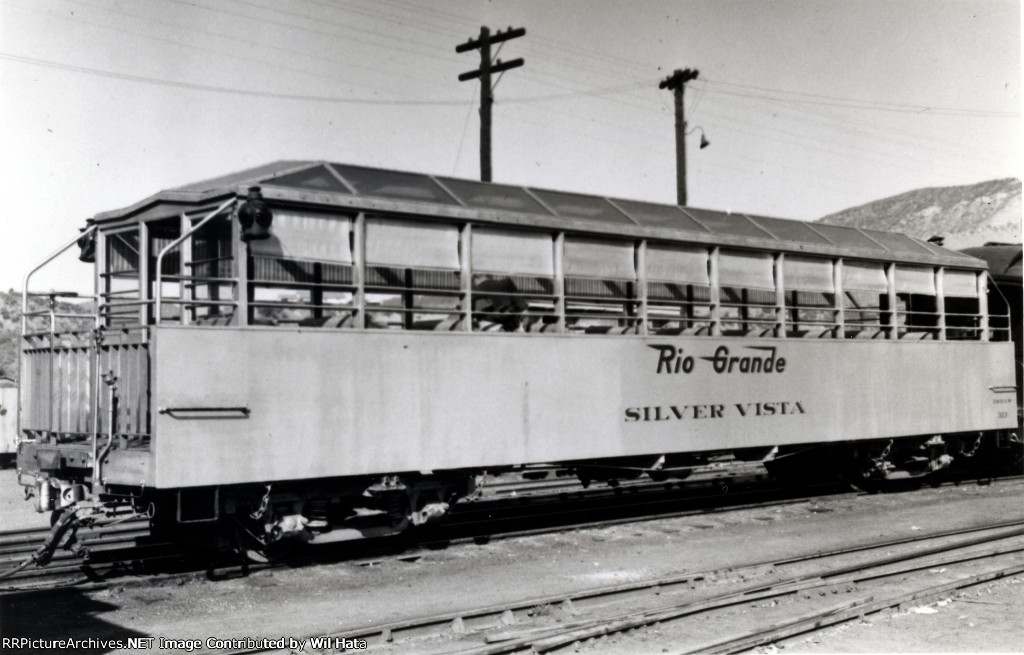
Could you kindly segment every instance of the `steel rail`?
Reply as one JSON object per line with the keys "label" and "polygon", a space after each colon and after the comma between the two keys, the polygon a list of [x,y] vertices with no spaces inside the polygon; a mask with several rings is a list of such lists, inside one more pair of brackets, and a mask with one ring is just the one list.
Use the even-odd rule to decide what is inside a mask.
{"label": "steel rail", "polygon": [[[888,565],[896,561],[909,561],[922,559],[939,552],[947,553],[982,543],[988,543],[1022,535],[1024,528],[1018,528],[1012,531],[907,554],[897,559],[884,557],[816,576],[796,576],[771,585],[734,592],[694,603],[672,604],[663,607],[606,618],[594,619],[588,626],[554,630],[556,634],[538,639],[528,638],[526,643],[533,652],[542,653],[580,640],[647,626],[652,624],[681,618],[715,609],[809,591],[821,587],[836,588],[844,583],[856,583],[869,578],[854,576],[844,579],[839,574],[868,570]],[[972,553],[959,559],[947,558],[946,564],[1015,552],[1024,551],[1024,544],[1011,549],[993,549],[984,553]],[[459,652],[465,655],[493,655],[520,650],[521,644],[510,644],[512,648],[490,646]],[[930,562],[926,565],[917,565],[874,575],[870,578],[895,577],[936,565]],[[856,607],[874,599],[870,597],[815,613],[816,616]],[[703,644],[688,652],[720,652],[707,644]],[[855,588],[850,586],[846,590],[851,591]]]}
{"label": "steel rail", "polygon": [[707,643],[681,651],[677,651],[672,655],[687,655],[699,653],[739,653],[758,646],[851,620],[873,613],[908,603],[942,595],[964,588],[1024,573],[1024,565],[1016,565],[983,573],[947,583],[924,588],[886,599],[876,600],[870,597],[841,606],[811,613],[791,621],[764,629],[755,630],[738,637]]}
{"label": "steel rail", "polygon": [[[582,640],[643,627],[721,608],[803,592],[822,587],[836,588],[843,580],[828,580],[834,575],[831,571],[821,576],[791,578],[769,586],[730,593],[693,603],[673,604],[648,610],[595,619],[583,625],[553,628],[549,636],[530,636],[523,639],[461,651],[459,655],[496,655],[530,648],[531,652],[542,653]],[[1011,532],[930,549],[928,553],[911,553],[900,561],[920,559],[936,552],[948,552],[986,542],[996,541],[1024,534],[1024,529],[1018,529]],[[885,557],[857,565],[856,570],[863,571],[893,563],[891,558]],[[901,576],[924,567],[915,565],[913,567],[877,574],[875,578]],[[874,599],[868,598],[825,610],[824,614],[859,606]],[[720,652],[705,643],[688,652]],[[1004,554],[994,551],[982,554],[971,554],[967,559]],[[1020,545],[1006,552],[1022,552],[1024,545]],[[731,648],[721,652],[735,652]],[[861,581],[855,577],[850,582]],[[952,563],[960,560],[948,560]]]}
{"label": "steel rail", "polygon": [[[363,553],[376,550],[389,555],[363,555],[353,560],[344,549],[339,556],[354,566],[371,565],[386,560],[405,560],[424,556],[440,543],[448,545],[474,543],[499,539],[513,539],[526,536],[638,522],[707,513],[706,501],[718,501],[720,512],[776,506],[780,503],[808,502],[806,495],[765,502],[763,488],[758,487],[746,494],[732,493],[727,497],[731,504],[721,506],[722,495],[718,493],[693,497],[678,496],[661,502],[696,502],[700,506],[654,515],[647,513],[621,518],[581,522],[571,520],[575,516],[593,516],[593,506],[539,514],[535,511],[545,505],[559,505],[564,499],[564,492],[553,496],[533,495],[513,499],[520,502],[510,506],[508,498],[485,499],[465,508],[462,514],[454,514],[464,522],[438,525],[436,532],[419,534],[416,549],[393,554],[394,541],[385,537],[321,545],[321,548],[357,548]],[[630,509],[649,508],[653,502],[646,496],[668,494],[676,490],[665,490],[665,483],[658,483],[645,493],[624,496],[624,501],[611,509]],[[608,509],[607,499],[620,497],[614,488],[582,490],[582,502],[592,504],[600,501],[602,509]],[[253,563],[229,564],[225,576],[230,577],[236,568],[244,573],[282,566],[280,562],[267,564]],[[543,516],[557,523],[538,528],[516,529],[508,524]],[[73,554],[55,556],[54,565],[76,562],[73,566],[64,566],[58,573],[67,574],[77,570],[83,565]],[[17,579],[48,577],[55,568],[51,566],[20,573]],[[139,548],[126,548],[120,555],[122,560],[149,562],[151,558],[138,556]],[[216,567],[224,568],[222,563],[195,562],[189,571],[206,570],[210,578]],[[479,518],[471,518],[479,512],[489,516],[496,512],[502,513],[497,517],[482,523]],[[736,499],[755,496],[758,502],[736,505]],[[467,534],[459,533],[459,528],[467,526],[484,527]],[[0,592],[20,591],[16,588],[0,588]],[[116,561],[104,559],[101,564],[114,565]],[[158,573],[148,577],[155,580],[163,576]],[[525,514],[508,513],[525,509]],[[23,538],[25,531],[19,531],[19,536]]]}
{"label": "steel rail", "polygon": [[[48,528],[19,535],[11,535],[12,538],[5,538],[8,534],[0,534],[0,558],[13,554],[34,550],[40,540],[44,538],[49,532]],[[106,529],[87,535],[79,534],[79,540],[85,542],[93,542],[99,540],[108,541],[112,539],[124,538],[129,535],[133,537],[149,536],[149,530],[148,525],[138,525],[144,520],[121,523],[115,528]]]}
{"label": "steel rail", "polygon": [[[514,498],[490,497],[463,506],[452,516],[459,516],[465,523],[452,523],[439,526],[441,533],[421,534],[418,543],[427,549],[433,544],[441,541],[447,544],[477,542],[481,539],[512,538],[529,534],[556,532],[560,530],[577,529],[593,524],[613,524],[608,521],[589,522],[585,524],[570,521],[565,518],[577,515],[592,515],[592,511],[575,509],[556,512],[546,512],[544,516],[557,518],[564,524],[526,531],[509,529],[508,523],[526,519],[541,506],[548,504],[558,505],[565,500],[565,492],[552,495],[529,494]],[[34,551],[26,544],[36,538],[36,544],[49,533],[49,528],[40,528],[0,532],[0,558],[6,553]],[[578,489],[579,502],[588,503],[602,502],[602,507],[608,509],[607,497],[619,497],[619,489],[603,488]],[[53,566],[21,573],[17,578],[36,577],[48,577],[50,571],[57,572],[57,566],[71,562],[81,563],[74,555],[63,556],[63,551],[57,551]],[[325,549],[334,546],[357,545],[371,551],[377,548],[387,551],[393,550],[391,539],[382,538],[322,545]],[[666,489],[666,483],[648,483],[646,490],[633,489],[629,491],[651,494],[668,494],[675,490]],[[471,535],[457,535],[460,525],[488,526],[487,535],[476,530]],[[468,516],[481,512],[490,516],[495,511],[503,512],[498,518],[483,523]],[[636,507],[642,503],[634,493],[626,496],[627,502],[611,509]],[[132,549],[124,549],[124,560],[137,560]],[[539,481],[521,481],[520,485],[524,490],[534,487]],[[361,560],[371,562],[380,561],[380,556],[349,561],[358,565]],[[88,543],[101,538],[103,533],[87,535]],[[126,530],[136,531],[133,523],[118,523]],[[716,494],[696,498],[721,500],[721,495]],[[639,521],[655,518],[648,515],[625,520]],[[64,566],[58,573],[68,573],[70,568],[77,568],[80,564],[73,567]],[[398,558],[419,556],[404,551]],[[528,513],[522,516],[512,513],[523,509]],[[254,570],[264,567],[246,564]],[[0,560],[1,565],[15,562]],[[758,506],[765,506],[763,496]],[[737,495],[733,494],[728,500],[734,501]],[[625,519],[618,519],[614,523],[621,523]],[[690,509],[683,514],[698,511]],[[737,508],[731,504],[726,509]],[[677,496],[677,501],[685,500]],[[677,512],[670,515],[681,515]]]}
{"label": "steel rail", "polygon": [[[370,538],[363,540],[321,545],[321,553],[327,553],[327,561],[345,561],[348,565],[359,566],[378,563],[382,561],[415,559],[429,554],[439,542],[448,545],[475,543],[497,539],[514,539],[519,537],[625,524],[679,517],[707,514],[707,507],[702,506],[652,515],[648,512],[627,517],[588,521],[584,523],[567,521],[564,516],[593,514],[593,508],[566,511],[557,524],[527,529],[510,529],[508,523],[531,518],[533,514],[502,516],[494,521],[507,523],[493,530],[488,528],[460,534],[457,528],[475,524],[480,527],[479,520],[464,516],[465,524],[450,525],[440,524],[436,532],[420,535],[415,549],[406,548],[394,555],[394,541],[386,538]],[[208,577],[213,578],[215,571],[227,565],[227,572],[219,577],[236,577],[236,568],[242,574],[282,566],[281,562],[270,564],[191,561],[175,573],[151,573],[136,582],[144,585],[149,581],[206,571]],[[534,496],[519,498],[528,505],[519,504],[509,507],[506,498],[496,498],[480,501],[474,506],[467,506],[467,514],[502,512],[509,509],[529,509],[536,504],[558,504],[564,494],[555,496]],[[814,501],[815,496],[792,495],[764,503],[764,488],[755,488],[746,495],[760,498],[758,502],[726,505],[717,509],[719,513]],[[115,566],[118,562],[107,558],[117,554],[123,562],[139,561],[144,564],[161,557],[138,557],[144,547],[168,545],[164,541],[118,552],[105,548],[97,553],[104,557],[97,563],[106,566]],[[876,544],[804,556],[793,561],[801,561],[816,557],[826,557],[842,553],[877,548]],[[33,530],[16,530],[0,534],[0,550],[6,535],[21,543]],[[650,507],[652,501],[644,495],[629,495],[624,498],[631,501],[633,507]],[[702,501],[723,498],[719,493],[697,498],[677,497],[671,502]],[[969,528],[942,533],[948,535],[963,534],[994,528],[988,526],[980,528]],[[921,537],[915,536],[889,541],[886,546],[917,542]],[[46,569],[41,569],[18,577],[46,577]],[[61,561],[81,561],[70,556],[55,558],[55,564]],[[727,498],[735,502],[739,494],[730,493]],[[593,502],[604,500],[606,495],[588,499]],[[352,558],[354,548],[359,549],[359,557]],[[786,566],[791,560],[780,560],[777,564]],[[752,565],[743,569],[755,570],[762,565]],[[11,588],[0,588],[0,592],[17,591]],[[557,513],[548,512],[543,516],[558,517]],[[1018,523],[1010,522],[999,526],[1008,527]],[[828,498],[836,498],[836,494],[829,494]],[[610,489],[600,489],[607,494]],[[685,488],[685,482],[677,484]]]}
{"label": "steel rail", "polygon": [[[514,614],[540,606],[559,606],[570,608],[586,601],[658,589],[661,594],[667,588],[715,579],[724,575],[740,576],[744,570],[763,570],[775,566],[776,562],[770,560],[736,569],[683,574],[643,581],[600,587],[575,593],[536,597],[488,607],[455,611],[431,616],[318,635],[310,635],[304,638],[362,639],[371,644],[393,642],[397,634],[465,632],[469,630],[468,623],[490,627],[505,625],[514,620]],[[551,628],[527,629],[515,637],[458,652],[462,655],[492,655],[529,649],[542,652],[583,639],[660,622],[685,615],[825,586],[833,586],[840,583],[819,577],[796,576],[767,587],[760,585],[694,603],[669,605],[640,613],[634,612],[612,617],[571,622]],[[981,543],[992,542],[1024,534],[1023,521],[1013,521],[940,532],[848,548],[849,553],[862,552],[865,548],[884,549],[896,544],[906,544],[1013,527],[1013,530],[929,549],[928,554],[953,551]],[[257,648],[227,651],[223,655],[251,655],[272,650]],[[861,565],[864,570],[889,563],[889,556]],[[807,561],[821,558],[819,552],[805,555]],[[919,559],[925,555],[911,553],[905,561]],[[904,574],[905,569],[886,574],[892,576]],[[1014,552],[1024,551],[1024,544],[1013,548]],[[797,563],[800,558],[790,558],[785,564]],[[985,554],[971,553],[967,558],[977,558]],[[831,554],[844,554],[841,550]]]}

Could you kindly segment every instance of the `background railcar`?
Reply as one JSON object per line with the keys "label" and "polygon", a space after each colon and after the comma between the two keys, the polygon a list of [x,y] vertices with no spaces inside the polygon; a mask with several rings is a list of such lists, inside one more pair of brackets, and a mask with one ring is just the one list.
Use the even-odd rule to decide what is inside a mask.
{"label": "background railcar", "polygon": [[[1014,347],[1018,413],[1022,411],[1022,390],[1024,390],[1024,353],[1022,349],[1023,340],[1021,332],[1024,327],[1024,312],[1021,307],[1024,302],[1024,287],[1022,281],[1024,249],[1021,244],[995,243],[986,243],[984,246],[964,249],[964,253],[987,262],[992,283],[999,292],[991,295],[991,309],[999,327],[1008,327]],[[1018,420],[1022,420],[1019,413]]]}
{"label": "background railcar", "polygon": [[399,529],[442,515],[454,500],[472,494],[477,474],[531,463],[560,463],[586,480],[679,475],[715,452],[760,458],[774,451],[777,473],[799,473],[816,446],[827,445],[830,463],[861,479],[927,474],[974,453],[983,439],[997,441],[1017,426],[1010,324],[992,309],[985,261],[902,235],[319,162],[282,162],[158,194],[128,208],[95,216],[78,240],[84,259],[95,259],[96,310],[79,330],[36,329],[27,310],[22,354],[19,479],[37,493],[39,509],[84,511],[122,504],[153,514],[158,527],[234,523],[263,544],[296,531],[318,541]]}
{"label": "background railcar", "polygon": [[16,383],[11,379],[4,377],[0,377],[0,467],[7,467],[15,460],[17,445],[17,404],[18,392]]}

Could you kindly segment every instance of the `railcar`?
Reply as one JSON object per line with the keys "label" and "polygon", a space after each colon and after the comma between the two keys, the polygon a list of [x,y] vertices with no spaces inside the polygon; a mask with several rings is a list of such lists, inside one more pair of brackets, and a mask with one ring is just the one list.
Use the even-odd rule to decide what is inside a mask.
{"label": "railcar", "polygon": [[16,456],[17,440],[17,386],[14,381],[6,377],[0,377],[0,468],[7,468],[12,464]]}
{"label": "railcar", "polygon": [[395,532],[443,515],[454,501],[473,496],[480,473],[539,463],[564,465],[586,482],[638,476],[680,477],[713,454],[770,460],[776,473],[800,476],[816,447],[828,446],[831,463],[862,479],[926,474],[972,454],[982,440],[1005,441],[1017,425],[1009,322],[993,314],[986,261],[904,235],[317,161],[276,163],[158,193],[124,209],[98,214],[58,252],[80,245],[82,258],[95,263],[95,311],[79,329],[57,330],[54,318],[26,312],[21,357],[18,475],[42,510],[66,518],[122,508],[152,517],[154,529],[203,538],[230,531],[259,548],[289,535],[316,542]]}
{"label": "railcar", "polygon": [[1018,435],[1022,432],[1020,428],[1024,423],[1024,399],[1022,395],[1024,371],[1024,353],[1022,335],[1024,324],[1024,311],[1021,306],[1024,301],[1024,267],[1022,263],[1024,248],[1021,244],[991,242],[979,247],[963,249],[964,253],[983,260],[989,265],[989,277],[997,293],[992,294],[992,303],[993,319],[1000,329],[1009,329],[1009,335],[1014,345],[1014,357],[1017,393]]}

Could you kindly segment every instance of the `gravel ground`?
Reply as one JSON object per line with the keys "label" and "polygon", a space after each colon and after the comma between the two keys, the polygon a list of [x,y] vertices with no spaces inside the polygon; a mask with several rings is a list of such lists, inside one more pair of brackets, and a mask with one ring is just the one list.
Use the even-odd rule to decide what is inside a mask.
{"label": "gravel ground", "polygon": [[[149,636],[179,639],[304,636],[524,598],[564,593],[612,583],[680,573],[712,570],[885,538],[896,538],[958,526],[1024,518],[1021,482],[983,486],[967,485],[887,495],[840,495],[825,500],[575,531],[437,550],[414,562],[386,561],[372,568],[343,564],[275,570],[227,581],[181,580],[150,585],[114,585],[105,591],[0,600],[3,636],[118,638]],[[978,595],[935,606],[936,613],[901,612],[873,615],[864,623],[845,624],[808,638],[796,638],[760,652],[778,649],[800,652],[1021,652],[1024,640],[1024,585],[1017,578],[969,590]],[[583,649],[602,653],[666,653],[686,645],[660,632],[646,631],[629,637],[604,639]],[[9,498],[18,492],[6,470],[0,478],[4,529],[10,517],[26,515],[42,518]]]}
{"label": "gravel ground", "polygon": [[964,594],[899,611],[883,612],[859,622],[853,622],[829,629],[818,635],[796,638],[770,648],[760,649],[760,653],[790,652],[794,653],[841,652],[893,652],[916,653],[945,652],[1001,652],[1012,653],[1024,651],[1024,578],[1016,577],[993,584],[965,590]]}

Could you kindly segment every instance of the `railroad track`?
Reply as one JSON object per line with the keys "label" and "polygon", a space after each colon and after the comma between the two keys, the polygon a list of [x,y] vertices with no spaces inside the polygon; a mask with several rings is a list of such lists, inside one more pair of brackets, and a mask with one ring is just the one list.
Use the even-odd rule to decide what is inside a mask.
{"label": "railroad track", "polygon": [[[123,571],[141,570],[144,563],[155,563],[185,556],[171,544],[151,541],[148,520],[134,519],[114,525],[79,529],[77,541],[88,553],[87,559],[64,548],[57,548],[50,563],[43,567],[27,567],[4,581],[8,584],[15,581],[20,589],[64,585],[96,580]],[[0,574],[11,570],[25,562],[45,540],[49,532],[48,527],[0,531]],[[550,481],[541,478],[532,480],[508,476],[490,480],[496,489],[488,497],[510,497],[535,495],[550,485]],[[545,478],[549,471],[543,471]]]}
{"label": "railroad track", "polygon": [[[380,652],[419,652],[488,655],[525,652],[545,653],[615,634],[655,628],[664,633],[671,628],[681,635],[676,653],[736,653],[887,609],[954,595],[961,589],[1024,573],[1024,522],[1005,522],[857,545],[849,548],[808,554],[783,560],[769,560],[737,568],[663,577],[640,582],[601,587],[565,595],[534,597],[506,604],[303,637],[308,652],[343,647],[372,646]],[[277,652],[274,647],[220,651],[232,655]]]}
{"label": "railroad track", "polygon": [[[219,559],[187,554],[173,544],[151,540],[145,521],[125,521],[109,528],[80,530],[79,541],[90,553],[87,562],[65,550],[58,550],[48,567],[29,567],[2,581],[0,593],[37,590],[71,585],[101,587],[114,578],[122,583],[134,577],[141,584],[168,577],[204,575],[212,579],[236,577],[280,565],[347,562],[356,565],[372,565],[388,560],[414,560],[439,547],[641,521],[807,502],[823,494],[835,498],[857,492],[838,492],[833,484],[795,489],[772,482],[759,465],[744,464],[733,468],[716,464],[684,481],[666,482],[635,480],[613,487],[598,485],[585,489],[577,483],[566,489],[549,484],[564,480],[502,480],[477,502],[457,505],[443,523],[423,528],[410,538],[378,538],[322,545],[282,562],[268,564],[244,562],[228,555]],[[0,572],[10,570],[34,551],[45,537],[46,529],[0,532]]]}
{"label": "railroad track", "polygon": [[[143,561],[153,561],[171,556],[177,552],[173,544],[157,542],[151,539],[147,520],[133,519],[112,525],[80,528],[75,538],[78,553],[63,547],[56,550],[52,559],[46,566],[38,567],[30,566],[3,580],[6,585],[14,584],[21,588],[33,588],[54,587],[86,581],[96,581],[120,573],[132,572]],[[0,532],[0,573],[11,571],[34,554],[49,532],[46,527]]]}
{"label": "railroad track", "polygon": [[[696,503],[706,510],[709,502],[729,508],[742,496],[736,494],[724,500],[719,487],[710,495],[706,491],[721,480],[768,483],[766,473],[761,465],[732,467],[722,463],[703,468],[691,482],[654,482],[648,479],[630,480],[614,487],[598,484],[585,489],[578,481],[555,477],[557,468],[540,469],[546,475],[530,478],[508,475],[485,480],[482,496],[478,501],[458,505],[446,521],[420,531],[413,541],[390,538],[377,538],[319,546],[315,557],[320,561],[351,560],[357,563],[380,561],[381,557],[396,558],[416,557],[416,547],[436,548],[439,543],[454,543],[551,530],[593,523],[597,512],[628,513],[635,520],[639,506],[665,507],[674,503]],[[29,567],[4,580],[0,592],[30,590],[99,581],[127,574],[159,574],[161,567],[171,567],[177,572],[202,572],[212,577],[228,577],[268,567],[258,563],[238,564],[236,557],[212,561],[187,554],[173,544],[150,540],[148,525],[145,520],[131,520],[109,527],[80,529],[77,541],[90,553],[86,560],[64,549],[58,549],[46,567]],[[48,528],[0,532],[0,573],[11,570],[30,557],[47,536]]]}

